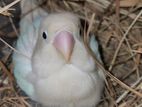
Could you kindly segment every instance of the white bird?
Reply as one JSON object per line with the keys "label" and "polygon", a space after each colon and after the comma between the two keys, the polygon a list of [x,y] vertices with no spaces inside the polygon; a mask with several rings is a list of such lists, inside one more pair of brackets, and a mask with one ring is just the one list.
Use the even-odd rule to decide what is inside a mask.
{"label": "white bird", "polygon": [[[100,99],[100,98],[104,83],[104,75],[100,69],[96,66],[91,55],[89,55],[85,47],[80,35],[80,22],[78,17],[74,14],[65,12],[48,14],[40,8],[39,8],[28,14],[21,19],[20,26],[20,35],[17,42],[16,48],[22,55],[18,53],[14,53],[13,57],[14,67],[14,74],[18,84],[23,91],[34,100],[48,107],[93,107],[97,105]],[[90,41],[90,46],[97,58],[101,61],[100,56],[98,49],[98,44],[94,36],[91,36]],[[35,7],[32,0],[22,0],[21,2],[22,14],[26,13],[29,10],[24,6],[30,6],[31,8]]]}

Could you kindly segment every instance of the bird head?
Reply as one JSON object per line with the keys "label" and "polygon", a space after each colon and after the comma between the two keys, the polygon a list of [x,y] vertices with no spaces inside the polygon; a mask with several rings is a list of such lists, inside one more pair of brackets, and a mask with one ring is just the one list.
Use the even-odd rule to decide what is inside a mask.
{"label": "bird head", "polygon": [[56,14],[51,14],[46,17],[42,20],[41,21],[37,42],[33,53],[32,60],[32,65],[35,72],[36,72],[43,77],[48,75],[51,73],[57,72],[58,71],[67,65],[72,65],[84,71],[92,71],[94,68],[94,63],[88,54],[88,52],[87,52],[83,42],[81,39],[80,34],[80,22],[79,18],[75,15],[71,13],[54,13]]}
{"label": "bird head", "polygon": [[[76,15],[69,13],[54,13],[56,14],[52,14],[44,18],[41,23],[39,34],[40,36],[38,37],[37,44],[39,48],[39,50],[44,47],[47,47],[49,44],[53,46],[60,55],[63,56],[66,62],[69,63],[71,58],[72,54],[76,41],[77,34],[78,36],[79,34],[79,25],[80,25],[78,17]],[[43,41],[43,40],[47,42],[46,43],[44,42]]]}

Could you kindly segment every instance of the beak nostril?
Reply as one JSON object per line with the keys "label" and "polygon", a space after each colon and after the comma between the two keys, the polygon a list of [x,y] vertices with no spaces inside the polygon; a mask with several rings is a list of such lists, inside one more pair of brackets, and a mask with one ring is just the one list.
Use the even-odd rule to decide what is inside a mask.
{"label": "beak nostril", "polygon": [[53,42],[53,44],[58,51],[62,54],[67,62],[69,62],[71,57],[75,42],[74,38],[72,34],[73,33],[71,33],[67,31],[62,31],[58,33],[55,38]]}

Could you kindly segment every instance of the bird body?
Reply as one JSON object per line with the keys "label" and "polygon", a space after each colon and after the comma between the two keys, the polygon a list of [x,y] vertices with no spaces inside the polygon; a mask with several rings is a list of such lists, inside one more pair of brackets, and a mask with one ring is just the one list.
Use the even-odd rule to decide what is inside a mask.
{"label": "bird body", "polygon": [[[79,33],[80,29],[80,25],[79,18],[75,15],[71,13],[65,12],[48,14],[40,8],[31,13],[30,13],[21,20],[20,25],[20,29],[21,33],[18,39],[16,47],[18,51],[24,54],[24,55],[19,54],[15,52],[13,56],[14,66],[15,64],[14,70],[14,74],[18,84],[24,92],[34,100],[48,107],[94,107],[99,101],[103,87],[104,82],[104,75],[94,62],[92,57],[88,53],[81,38]],[[100,56],[98,50],[98,46],[97,42],[92,35],[90,42],[90,46],[96,55],[101,62]],[[22,0],[22,7],[24,4],[28,0]],[[25,13],[25,11],[22,12]]]}

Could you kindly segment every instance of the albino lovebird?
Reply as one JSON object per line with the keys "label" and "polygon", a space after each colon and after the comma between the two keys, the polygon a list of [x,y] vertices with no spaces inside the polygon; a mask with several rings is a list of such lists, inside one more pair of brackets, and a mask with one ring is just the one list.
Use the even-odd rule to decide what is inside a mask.
{"label": "albino lovebird", "polygon": [[[86,49],[83,41],[80,34],[80,20],[75,14],[67,12],[53,13],[48,14],[40,8],[37,8],[29,13],[29,9],[25,6],[32,8],[36,7],[32,0],[21,0],[21,8],[22,14],[27,13],[27,14],[22,17],[20,23],[20,35],[16,45],[16,49],[21,53],[14,53],[13,57],[14,67],[14,74],[18,84],[23,91],[32,99],[40,103],[44,106],[49,107],[96,107],[100,99],[100,98],[104,84],[104,75],[94,62],[92,56],[88,53]],[[97,42],[94,36],[91,36],[90,41],[90,46],[94,53],[97,57],[99,61],[101,61]]]}

